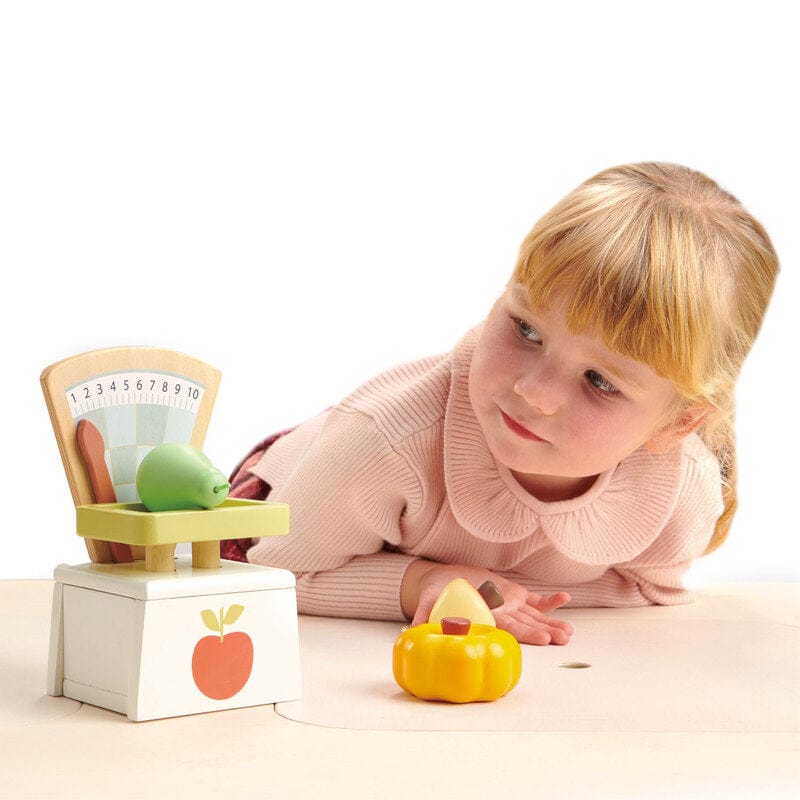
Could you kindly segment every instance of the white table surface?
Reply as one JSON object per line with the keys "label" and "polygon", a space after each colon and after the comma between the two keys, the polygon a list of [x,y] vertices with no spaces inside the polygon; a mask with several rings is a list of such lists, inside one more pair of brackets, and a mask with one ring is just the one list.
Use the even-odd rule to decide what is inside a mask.
{"label": "white table surface", "polygon": [[[739,678],[752,675],[752,663],[743,671],[722,651],[717,664],[676,662],[695,688],[720,682],[753,697],[735,727],[728,712],[722,724],[711,708],[707,724],[698,724],[697,715],[670,726],[628,713],[622,726],[613,721],[588,726],[575,721],[506,730],[396,730],[369,722],[369,698],[348,718],[346,698],[332,718],[315,725],[288,717],[316,717],[325,670],[318,666],[321,651],[330,659],[330,675],[346,675],[355,636],[374,637],[376,623],[300,618],[307,707],[259,707],[139,723],[129,722],[124,716],[45,693],[52,581],[0,581],[0,798],[273,798],[494,798],[670,798],[765,798],[769,800],[800,797],[800,738],[796,724],[795,692],[787,691],[787,707],[759,703],[759,690]],[[704,623],[725,633],[741,660],[742,648],[736,637],[740,621],[742,638],[753,642],[752,659],[767,658],[773,672],[785,663],[791,690],[798,665],[797,630],[800,625],[800,585],[744,583],[709,586],[692,606],[622,610],[593,609],[560,611],[580,634],[607,624],[621,646],[652,620],[650,628],[691,622],[695,642]],[[573,658],[572,645],[525,656],[542,661]],[[581,651],[601,665],[604,651],[594,636]],[[320,649],[343,632],[348,636],[348,648]],[[620,677],[619,693],[630,691],[630,674]],[[665,649],[664,659],[675,658],[674,649]],[[379,635],[388,636],[389,628],[379,627]],[[524,679],[514,693],[525,691]]]}

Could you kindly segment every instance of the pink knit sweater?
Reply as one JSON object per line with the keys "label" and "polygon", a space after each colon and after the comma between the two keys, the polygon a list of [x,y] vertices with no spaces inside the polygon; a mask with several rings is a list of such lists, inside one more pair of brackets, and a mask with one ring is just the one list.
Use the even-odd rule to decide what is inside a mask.
{"label": "pink knit sweater", "polygon": [[692,560],[703,553],[722,509],[719,464],[694,434],[665,455],[653,455],[641,449],[601,476],[584,495],[565,501],[545,503],[527,493],[488,450],[468,397],[468,371],[478,332],[473,329],[449,355],[402,365],[371,380],[337,406],[277,441],[250,471],[274,487],[268,499],[290,504],[291,532],[287,537],[263,538],[248,551],[248,561],[286,568],[297,574],[298,610],[309,614],[401,620],[400,588],[405,569],[415,558],[483,566],[541,593],[570,591],[573,606],[622,606],[689,603],[692,595],[681,586],[681,577]]}

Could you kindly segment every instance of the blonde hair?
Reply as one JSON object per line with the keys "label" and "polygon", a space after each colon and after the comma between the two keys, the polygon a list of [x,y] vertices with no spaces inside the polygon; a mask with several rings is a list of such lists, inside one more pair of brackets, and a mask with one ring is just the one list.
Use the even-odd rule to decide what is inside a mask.
{"label": "blonde hair", "polygon": [[758,332],[779,271],[777,257],[765,229],[733,197],[705,175],[676,164],[644,163],[617,167],[602,172],[580,185],[538,221],[522,244],[513,279],[527,287],[533,308],[544,308],[553,300],[567,297],[567,321],[571,331],[595,330],[613,350],[649,365],[656,373],[672,382],[683,400],[682,408],[697,402],[710,408],[697,432],[720,462],[724,508],[706,552],[717,548],[727,535],[736,507],[736,466],[733,422],[735,381]]}

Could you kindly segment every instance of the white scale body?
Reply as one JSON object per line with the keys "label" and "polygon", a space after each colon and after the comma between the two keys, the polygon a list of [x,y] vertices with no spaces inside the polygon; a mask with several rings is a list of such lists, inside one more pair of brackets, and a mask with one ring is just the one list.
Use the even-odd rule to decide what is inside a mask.
{"label": "white scale body", "polygon": [[[188,556],[179,556],[175,576],[146,574],[140,561],[133,564],[91,564],[57,567],[55,575],[47,690],[50,695],[60,695],[125,714],[133,722],[299,699],[302,694],[294,574],[283,570],[223,560],[221,570],[193,570]],[[246,684],[229,698],[217,699],[206,695],[194,679],[192,664],[194,649],[202,638],[216,635],[203,624],[202,611],[228,608],[236,604],[244,607],[242,614],[226,633],[243,632],[252,640],[253,662]],[[220,663],[221,671],[232,665]]]}

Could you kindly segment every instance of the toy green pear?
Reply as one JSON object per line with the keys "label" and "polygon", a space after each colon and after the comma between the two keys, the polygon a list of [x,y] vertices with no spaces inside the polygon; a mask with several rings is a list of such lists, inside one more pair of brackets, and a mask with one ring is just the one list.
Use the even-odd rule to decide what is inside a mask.
{"label": "toy green pear", "polygon": [[228,495],[229,483],[223,473],[216,469],[202,451],[188,444],[178,443],[165,443],[154,448],[143,459],[137,471],[136,484],[141,501],[149,511],[162,511],[203,508],[213,508],[221,504]]}

